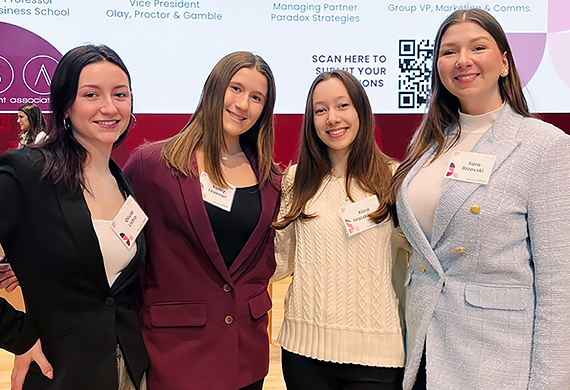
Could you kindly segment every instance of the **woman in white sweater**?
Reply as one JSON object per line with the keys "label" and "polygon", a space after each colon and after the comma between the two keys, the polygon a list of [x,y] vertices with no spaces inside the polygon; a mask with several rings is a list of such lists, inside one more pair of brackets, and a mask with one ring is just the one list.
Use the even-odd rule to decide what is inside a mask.
{"label": "woman in white sweater", "polygon": [[273,281],[293,274],[293,280],[285,300],[285,318],[279,338],[282,349],[283,374],[288,389],[360,389],[400,389],[403,374],[404,350],[398,308],[398,301],[391,282],[392,261],[391,238],[393,230],[387,206],[387,191],[394,166],[392,161],[380,151],[375,141],[373,116],[368,98],[360,83],[350,74],[341,70],[319,75],[312,84],[307,100],[298,165],[289,168],[283,179],[281,208],[276,224],[276,250],[277,268]]}

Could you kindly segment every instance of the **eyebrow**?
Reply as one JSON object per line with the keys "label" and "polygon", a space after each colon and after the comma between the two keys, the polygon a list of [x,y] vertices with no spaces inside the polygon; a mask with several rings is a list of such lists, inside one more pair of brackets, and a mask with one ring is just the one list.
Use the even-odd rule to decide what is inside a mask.
{"label": "eyebrow", "polygon": [[[79,84],[78,89],[85,88],[94,88],[101,89],[101,86],[96,84],[83,84],[85,85],[80,85]],[[112,89],[125,88],[129,89],[129,86],[124,84],[121,84],[114,87]]]}
{"label": "eyebrow", "polygon": [[[337,97],[336,96],[335,101],[350,99],[349,95],[342,95]],[[313,106],[315,106],[319,104],[324,104],[323,101],[314,101],[313,104]]]}
{"label": "eyebrow", "polygon": [[[241,83],[237,81],[236,81],[231,82],[230,80],[229,86],[231,86],[233,84],[237,85],[243,89],[245,89],[244,85]],[[253,90],[252,93],[261,95],[264,99],[266,99],[266,95],[260,91],[256,90]]]}
{"label": "eyebrow", "polygon": [[[475,42],[483,40],[488,41],[492,41],[486,36],[479,36],[469,40],[469,42],[470,44]],[[452,46],[457,45],[457,42],[444,42],[442,43],[441,43],[440,47],[448,46]]]}

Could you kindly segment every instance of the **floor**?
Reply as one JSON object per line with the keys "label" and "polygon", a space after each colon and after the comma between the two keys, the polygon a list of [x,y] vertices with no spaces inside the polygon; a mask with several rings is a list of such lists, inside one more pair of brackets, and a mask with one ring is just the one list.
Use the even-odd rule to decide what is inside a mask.
{"label": "floor", "polygon": [[271,346],[270,367],[268,376],[266,378],[264,386],[264,390],[285,390],[285,385],[282,377],[280,357],[281,357],[280,348],[277,342],[277,338],[284,317],[283,301],[290,283],[290,278],[273,284],[272,287],[273,307],[271,313],[271,319],[270,332],[272,341],[271,342]]}
{"label": "floor", "polygon": [[[281,325],[283,318],[283,302],[290,280],[287,280],[273,284],[272,288],[273,304],[273,308],[271,312],[272,321],[270,327],[271,341],[271,360],[269,374],[265,381],[264,390],[284,390],[285,388],[281,373],[280,356],[280,349],[276,341]],[[13,361],[13,355],[5,351],[0,349],[0,390],[10,390],[10,378]],[[22,307],[21,300],[21,296],[17,292],[9,295],[7,298],[16,306]],[[5,293],[0,294],[6,298]]]}

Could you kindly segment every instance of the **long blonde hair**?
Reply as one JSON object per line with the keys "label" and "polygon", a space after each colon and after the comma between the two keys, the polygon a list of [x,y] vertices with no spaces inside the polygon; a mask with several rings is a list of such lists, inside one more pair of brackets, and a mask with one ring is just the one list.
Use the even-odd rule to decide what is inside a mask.
{"label": "long blonde hair", "polygon": [[272,172],[276,172],[273,161],[274,133],[273,111],[276,97],[274,77],[270,68],[262,58],[249,52],[242,51],[229,54],[222,58],[216,65],[206,80],[198,107],[188,124],[176,135],[165,141],[161,151],[161,157],[175,174],[196,177],[198,173],[192,162],[192,156],[198,148],[204,152],[204,169],[215,185],[227,187],[220,163],[225,142],[223,126],[223,115],[225,92],[233,76],[242,68],[250,68],[259,71],[267,80],[267,91],[265,104],[262,113],[254,125],[245,133],[240,136],[240,144],[251,152],[259,161],[258,179],[261,187],[270,177]]}

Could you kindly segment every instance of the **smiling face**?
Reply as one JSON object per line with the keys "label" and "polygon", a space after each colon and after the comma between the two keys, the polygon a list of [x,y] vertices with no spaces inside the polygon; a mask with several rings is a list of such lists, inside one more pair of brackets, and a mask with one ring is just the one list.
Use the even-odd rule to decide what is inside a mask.
{"label": "smiling face", "polygon": [[18,111],[17,118],[17,123],[19,124],[21,132],[29,130],[30,125],[28,116],[23,112],[22,111]]}
{"label": "smiling face", "polygon": [[496,42],[490,34],[478,24],[473,22],[461,22],[450,26],[442,37],[438,60],[438,74],[445,88],[459,99],[462,111],[467,114],[476,115],[487,113],[500,107],[503,103],[500,93],[498,81],[501,76],[502,72],[508,72],[509,66],[506,53],[501,53]]}
{"label": "smiling face", "polygon": [[129,81],[124,71],[116,65],[107,61],[100,61],[85,66],[80,73],[75,101],[67,112],[67,116],[71,121],[73,134],[77,141],[87,148],[91,146],[97,147],[112,147],[113,144],[126,129],[129,122],[131,111],[131,98]]}
{"label": "smiling face", "polygon": [[344,155],[350,151],[350,148],[358,133],[360,125],[358,114],[346,88],[340,79],[334,77],[321,82],[314,88],[313,99],[314,126],[318,137],[327,146],[330,155]]}
{"label": "smiling face", "polygon": [[232,77],[227,88],[224,99],[223,126],[226,140],[239,137],[254,125],[263,111],[266,99],[267,91],[267,79],[258,71],[251,68],[242,68]]}

